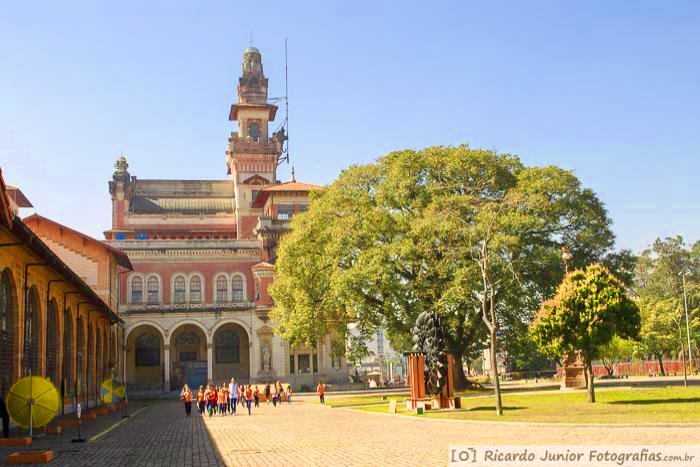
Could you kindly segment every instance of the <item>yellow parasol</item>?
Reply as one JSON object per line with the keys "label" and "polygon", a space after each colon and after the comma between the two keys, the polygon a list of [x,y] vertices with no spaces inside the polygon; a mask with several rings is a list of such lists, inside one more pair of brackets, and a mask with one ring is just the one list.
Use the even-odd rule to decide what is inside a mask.
{"label": "yellow parasol", "polygon": [[100,391],[100,397],[104,404],[115,404],[119,402],[124,399],[125,393],[125,386],[119,381],[115,379],[111,378],[106,380],[101,384]]}
{"label": "yellow parasol", "polygon": [[46,426],[57,414],[60,407],[60,396],[55,386],[47,379],[37,376],[27,376],[16,382],[10,389],[6,398],[7,409],[12,419],[17,425],[29,428]]}

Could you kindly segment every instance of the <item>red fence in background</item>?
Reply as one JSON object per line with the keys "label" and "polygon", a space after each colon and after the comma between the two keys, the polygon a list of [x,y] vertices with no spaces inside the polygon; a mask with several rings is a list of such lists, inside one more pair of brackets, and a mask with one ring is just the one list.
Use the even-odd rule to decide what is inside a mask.
{"label": "red fence in background", "polygon": [[[622,362],[613,365],[613,376],[637,376],[656,375],[660,374],[659,365],[658,361],[640,361],[636,362]],[[663,360],[663,366],[666,374],[683,374],[683,362],[680,360]],[[593,371],[595,376],[599,377],[608,375],[606,368],[601,364],[593,364]]]}

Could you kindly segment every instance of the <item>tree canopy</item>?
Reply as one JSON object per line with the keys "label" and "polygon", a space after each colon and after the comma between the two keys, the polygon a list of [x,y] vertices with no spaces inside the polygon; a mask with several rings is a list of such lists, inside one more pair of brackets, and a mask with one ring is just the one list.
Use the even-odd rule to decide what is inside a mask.
{"label": "tree canopy", "polygon": [[[688,339],[691,344],[691,349],[697,356],[698,348],[698,332],[700,325],[700,241],[692,247],[687,246],[681,237],[670,237],[665,239],[656,239],[652,246],[644,251],[637,260],[635,279],[633,290],[638,299],[642,317],[641,332],[641,340],[638,346],[638,351],[641,355],[655,358],[659,363],[661,373],[663,374],[663,356],[669,356],[675,358],[686,353]],[[688,314],[688,326],[685,321],[685,306],[684,295],[687,296]],[[683,284],[685,278],[685,295]],[[687,338],[690,329],[690,339]]]}
{"label": "tree canopy", "polygon": [[534,340],[541,349],[550,354],[563,357],[580,351],[588,374],[589,402],[595,402],[592,365],[592,361],[600,357],[602,352],[615,336],[625,339],[638,339],[640,323],[640,314],[636,303],[627,297],[623,284],[601,265],[593,264],[582,270],[576,270],[568,274],[560,285],[554,298],[543,303],[532,325],[531,329]]}
{"label": "tree canopy", "polygon": [[458,361],[474,357],[488,340],[496,347],[497,336],[506,337],[511,329],[521,332],[534,315],[542,300],[551,296],[564,273],[559,247],[566,244],[574,255],[572,265],[585,265],[592,261],[607,261],[630,265],[626,258],[610,253],[614,240],[605,208],[592,191],[584,187],[571,172],[555,167],[526,167],[516,156],[462,146],[391,152],[374,163],[345,169],[333,184],[312,195],[309,211],[292,219],[292,229],[281,241],[276,262],[276,279],[270,290],[275,303],[272,314],[279,333],[294,345],[318,343],[328,332],[340,343],[346,343],[351,322],[359,334],[369,337],[378,326],[384,328],[393,347],[399,351],[411,349],[410,330],[421,311],[432,311],[440,315],[447,329],[447,345]]}

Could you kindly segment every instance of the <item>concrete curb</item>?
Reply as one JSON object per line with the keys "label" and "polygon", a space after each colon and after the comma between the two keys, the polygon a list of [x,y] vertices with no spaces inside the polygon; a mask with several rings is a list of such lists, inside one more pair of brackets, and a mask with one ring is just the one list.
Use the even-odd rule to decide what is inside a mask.
{"label": "concrete curb", "polygon": [[700,427],[700,423],[690,423],[686,424],[674,423],[668,423],[652,424],[648,423],[642,424],[610,424],[576,423],[544,422],[497,421],[458,419],[445,419],[423,416],[423,417],[401,414],[394,414],[366,411],[361,411],[356,408],[348,407],[350,408],[336,408],[374,415],[393,417],[398,416],[412,420],[464,424],[489,425],[487,426],[502,425],[532,427],[557,427],[604,428],[690,428],[696,429]]}

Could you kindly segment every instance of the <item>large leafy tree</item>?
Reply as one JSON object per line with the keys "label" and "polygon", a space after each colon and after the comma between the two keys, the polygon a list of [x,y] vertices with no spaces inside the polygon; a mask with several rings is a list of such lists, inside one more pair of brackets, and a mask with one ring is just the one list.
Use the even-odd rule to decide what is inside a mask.
{"label": "large leafy tree", "polygon": [[637,339],[640,325],[640,313],[636,303],[627,297],[623,284],[601,265],[593,264],[582,270],[577,270],[567,275],[559,287],[554,298],[543,303],[531,328],[532,335],[539,348],[553,355],[562,356],[579,351],[587,370],[588,382],[588,402],[595,402],[594,381],[592,362],[599,357],[615,336],[625,339]]}
{"label": "large leafy tree", "polygon": [[[687,246],[680,236],[656,239],[652,246],[641,254],[637,262],[633,291],[637,295],[642,317],[641,339],[638,352],[657,359],[663,374],[662,360],[664,355],[685,358],[688,339],[696,356],[698,349],[698,337],[697,332],[700,327],[700,241],[692,247]],[[688,324],[686,324],[684,295],[687,296],[688,314]],[[685,278],[685,295],[683,284]]]}
{"label": "large leafy tree", "polygon": [[[566,243],[574,252],[574,261],[582,264],[606,258],[614,241],[605,209],[592,192],[582,187],[575,175],[555,167],[527,168],[514,156],[460,146],[391,152],[373,164],[349,167],[333,184],[313,195],[309,211],[292,220],[292,231],[281,241],[276,266],[276,280],[271,289],[275,304],[273,315],[280,333],[292,343],[315,343],[328,333],[345,342],[352,322],[356,333],[368,336],[381,325],[397,351],[411,349],[410,329],[421,311],[434,311],[440,315],[447,328],[447,346],[459,362],[473,358],[486,342],[497,352],[501,350],[497,340],[528,324],[543,299],[551,296],[563,273],[559,248]],[[465,380],[460,370],[458,383]]]}

